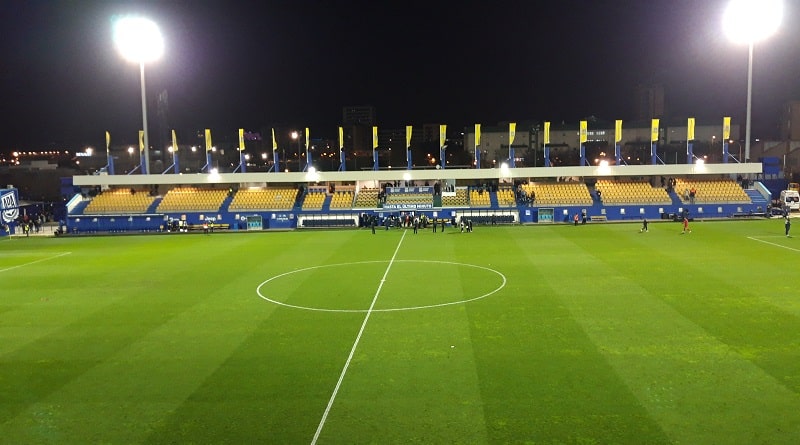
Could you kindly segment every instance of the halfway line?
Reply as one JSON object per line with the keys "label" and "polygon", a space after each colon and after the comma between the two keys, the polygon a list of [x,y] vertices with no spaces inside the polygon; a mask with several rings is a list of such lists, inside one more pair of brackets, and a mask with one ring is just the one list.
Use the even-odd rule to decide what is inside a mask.
{"label": "halfway line", "polygon": [[785,246],[756,238],[754,237],[749,237],[749,236],[746,238],[756,241],[774,246],[779,247],[797,252],[800,252],[800,250],[791,247]]}
{"label": "halfway line", "polygon": [[4,269],[0,269],[0,273],[4,272],[25,266],[30,265],[41,262],[46,261],[57,258],[67,255],[71,254],[71,252],[67,252],[45,258],[18,265],[10,267]]}
{"label": "halfway line", "polygon": [[380,292],[405,236],[406,231],[403,231],[403,234],[385,271],[368,310],[363,321],[354,343],[331,396],[311,443],[311,445],[315,445],[323,428],[327,418],[352,359],[375,305]]}

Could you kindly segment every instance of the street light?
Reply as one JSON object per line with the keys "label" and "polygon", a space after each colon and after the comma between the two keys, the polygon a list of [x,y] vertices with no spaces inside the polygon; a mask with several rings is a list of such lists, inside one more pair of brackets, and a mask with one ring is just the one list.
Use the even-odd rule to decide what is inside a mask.
{"label": "street light", "polygon": [[753,50],[754,43],[765,39],[773,34],[781,23],[783,11],[783,0],[731,0],[728,5],[723,15],[723,28],[729,39],[736,43],[745,43],[749,46],[747,85],[746,129],[745,142],[745,162],[749,162],[750,152],[751,127]]}
{"label": "street light", "polygon": [[[297,142],[297,148],[298,166],[298,170],[299,172],[302,168],[302,162],[300,158],[300,151],[301,153],[300,146],[301,146],[300,133],[297,131],[293,131],[292,130],[291,135],[292,140]],[[285,157],[285,153],[284,155],[284,159],[286,163],[286,168],[288,172],[288,161]]]}
{"label": "street light", "polygon": [[146,170],[142,174],[149,174],[149,148],[146,103],[146,97],[144,63],[158,60],[163,53],[164,45],[161,33],[157,25],[150,20],[142,17],[129,16],[118,19],[114,24],[114,41],[117,48],[124,58],[139,64],[140,68],[142,111],[143,140],[145,161],[144,165]]}

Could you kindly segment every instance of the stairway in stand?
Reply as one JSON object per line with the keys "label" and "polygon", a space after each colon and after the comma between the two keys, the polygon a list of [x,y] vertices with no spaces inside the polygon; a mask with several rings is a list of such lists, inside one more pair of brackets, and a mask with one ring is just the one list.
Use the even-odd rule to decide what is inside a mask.
{"label": "stairway in stand", "polygon": [[753,189],[744,189],[745,192],[751,200],[753,204],[766,208],[768,202],[757,190]]}

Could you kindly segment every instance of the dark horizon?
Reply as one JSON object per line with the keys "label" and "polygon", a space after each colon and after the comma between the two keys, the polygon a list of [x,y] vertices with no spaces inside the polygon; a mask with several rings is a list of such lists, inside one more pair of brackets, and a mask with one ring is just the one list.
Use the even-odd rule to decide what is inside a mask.
{"label": "dark horizon", "polygon": [[[166,125],[179,131],[179,142],[197,129],[211,128],[215,137],[234,138],[237,127],[255,132],[278,123],[291,127],[311,127],[312,136],[335,138],[344,105],[373,105],[379,128],[442,122],[454,128],[480,123],[491,126],[500,121],[546,120],[572,122],[593,115],[606,120],[634,118],[634,90],[638,84],[664,84],[668,116],[715,120],[727,115],[744,128],[746,93],[747,47],[730,43],[722,33],[721,18],[725,0],[677,0],[593,2],[566,0],[542,6],[541,2],[510,2],[503,4],[463,4],[454,9],[445,3],[410,2],[378,5],[360,0],[328,4],[308,1],[259,3],[253,2],[51,2],[35,0],[0,4],[0,14],[4,19],[0,44],[4,62],[0,85],[1,151],[43,149],[53,143],[66,147],[103,144],[105,131],[111,131],[113,142],[133,143],[141,123],[139,68],[118,55],[111,40],[111,19],[118,14],[140,13],[159,23],[166,45],[164,58],[146,66],[149,128],[152,136],[159,130],[156,96],[166,89],[170,101]],[[785,102],[800,98],[800,34],[795,27],[798,6],[786,2],[782,26],[778,33],[755,47],[753,87],[753,138],[776,137],[780,108]]]}

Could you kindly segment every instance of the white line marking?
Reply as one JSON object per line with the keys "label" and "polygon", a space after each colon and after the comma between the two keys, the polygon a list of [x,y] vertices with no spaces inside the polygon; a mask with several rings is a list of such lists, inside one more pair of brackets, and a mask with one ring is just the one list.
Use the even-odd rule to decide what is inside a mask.
{"label": "white line marking", "polygon": [[402,236],[380,282],[368,311],[367,312],[361,326],[335,387],[310,445],[315,445],[323,428],[338,392],[361,338],[379,295],[398,252],[407,231],[404,231]]}
{"label": "white line marking", "polygon": [[793,248],[791,247],[785,246],[756,238],[754,237],[746,237],[749,239],[763,243],[786,249],[791,250],[796,252],[800,252],[800,249]]}
{"label": "white line marking", "polygon": [[67,252],[45,258],[26,263],[10,267],[4,269],[0,269],[0,273],[19,268],[25,266],[30,265],[49,260],[54,259],[71,254],[71,252]]}
{"label": "white line marking", "polygon": [[[482,299],[492,295],[502,289],[507,284],[507,279],[504,274],[494,269],[482,266],[464,263],[446,261],[428,260],[395,260],[394,263],[422,263],[443,264],[468,267],[485,270],[496,274],[502,279],[502,283],[495,289],[482,295],[475,297],[456,301],[409,307],[405,307],[378,309],[372,309],[372,312],[391,312],[415,310],[434,308],[466,303]],[[264,300],[274,304],[290,308],[305,310],[324,312],[339,312],[343,313],[366,312],[369,309],[335,309],[319,308],[289,304],[284,302],[278,301],[262,294],[261,291],[264,286],[273,281],[291,274],[328,267],[334,267],[351,266],[363,264],[384,263],[389,261],[377,260],[379,261],[366,261],[312,266],[283,273],[270,278],[259,285],[256,290],[258,296]]]}

